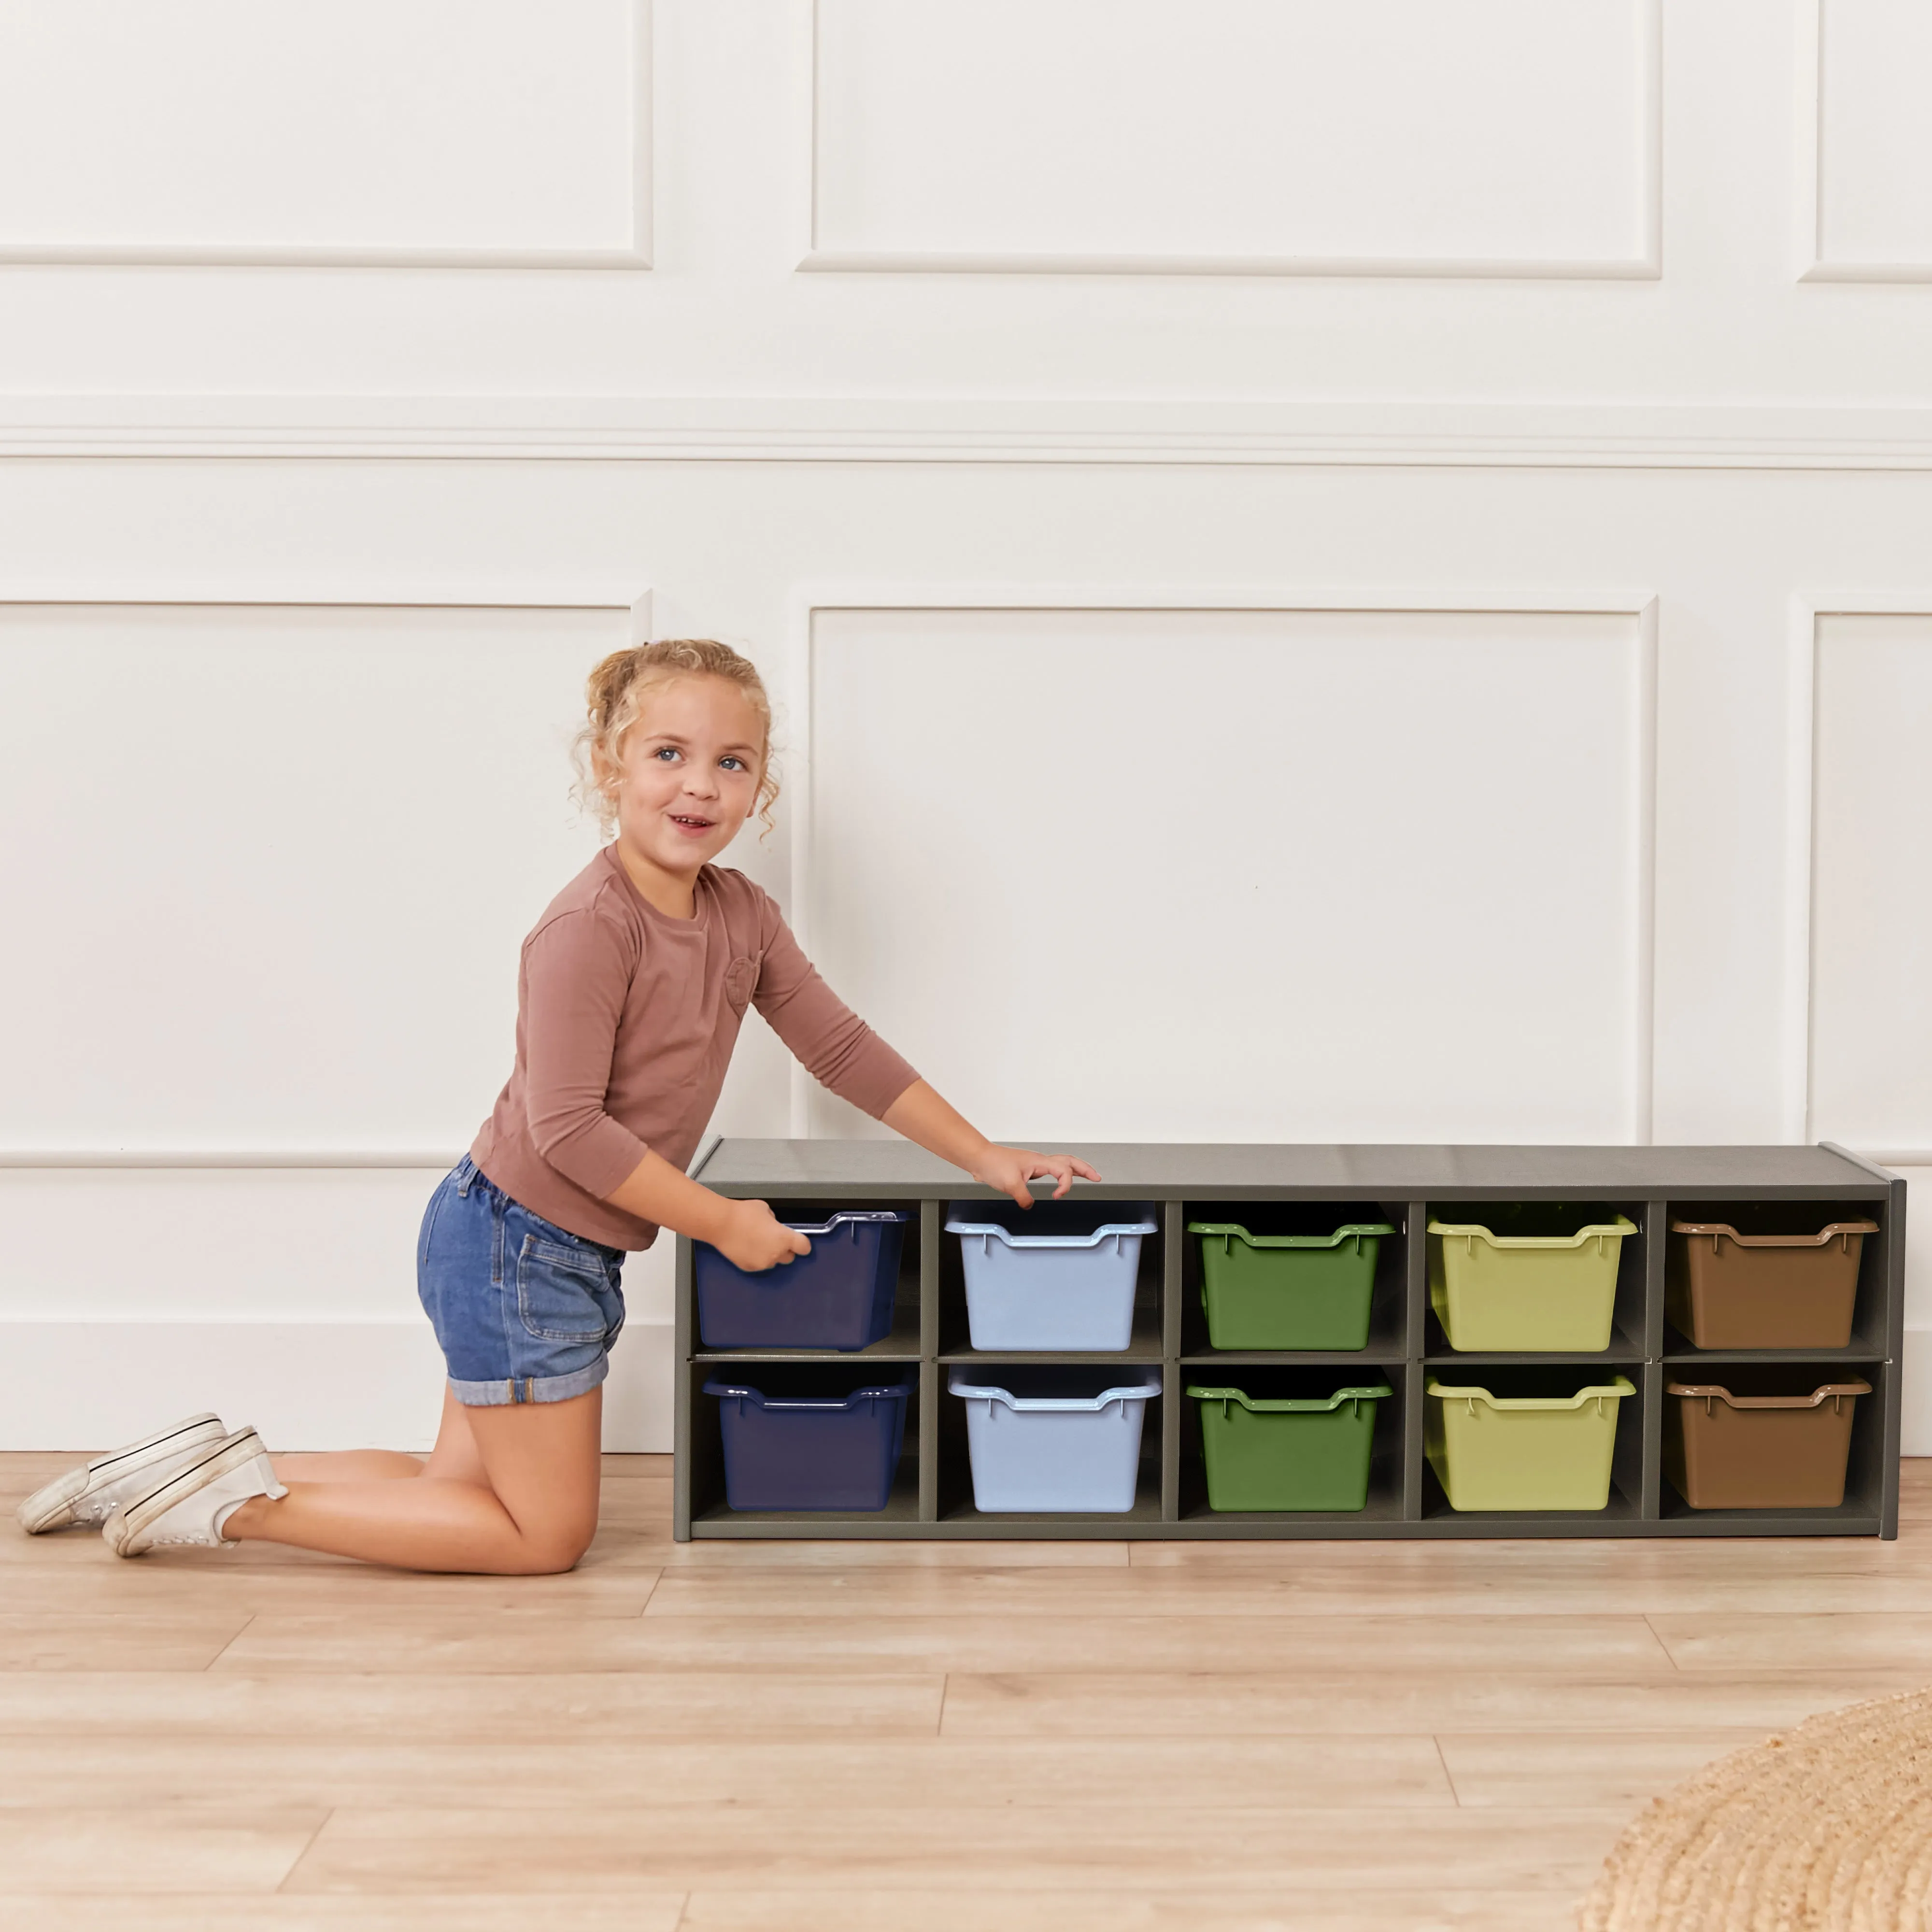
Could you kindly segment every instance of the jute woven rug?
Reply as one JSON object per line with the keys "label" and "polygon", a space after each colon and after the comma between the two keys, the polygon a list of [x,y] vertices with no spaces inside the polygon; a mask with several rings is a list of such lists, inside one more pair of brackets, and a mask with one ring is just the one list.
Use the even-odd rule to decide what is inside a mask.
{"label": "jute woven rug", "polygon": [[1654,1803],[1625,1830],[1579,1914],[1581,1932],[1925,1932],[1932,1891],[1932,1690],[1924,1690],[1819,1715],[1790,1732],[1725,1756]]}

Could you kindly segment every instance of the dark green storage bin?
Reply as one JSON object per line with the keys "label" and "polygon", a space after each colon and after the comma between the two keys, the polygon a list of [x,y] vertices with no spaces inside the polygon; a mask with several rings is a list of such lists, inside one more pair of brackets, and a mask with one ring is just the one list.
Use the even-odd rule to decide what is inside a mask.
{"label": "dark green storage bin", "polygon": [[1360,1511],[1366,1504],[1378,1402],[1393,1394],[1388,1384],[1342,1388],[1325,1399],[1252,1398],[1238,1388],[1190,1384],[1186,1393],[1198,1400],[1210,1508],[1215,1511]]}
{"label": "dark green storage bin", "polygon": [[1395,1232],[1385,1221],[1348,1222],[1320,1233],[1252,1233],[1240,1223],[1190,1221],[1187,1231],[1201,1239],[1202,1293],[1211,1346],[1219,1349],[1358,1351],[1368,1342],[1372,1289],[1382,1238]]}

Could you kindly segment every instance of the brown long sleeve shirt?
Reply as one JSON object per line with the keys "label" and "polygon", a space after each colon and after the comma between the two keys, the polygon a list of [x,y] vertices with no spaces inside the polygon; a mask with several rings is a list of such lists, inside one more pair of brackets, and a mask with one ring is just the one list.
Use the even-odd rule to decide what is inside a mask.
{"label": "brown long sleeve shirt", "polygon": [[514,1069],[470,1154],[488,1179],[532,1212],[578,1235],[622,1250],[643,1250],[656,1238],[657,1226],[616,1208],[607,1199],[651,1150],[680,1169],[688,1166],[715,1106],[747,1005],[754,1005],[814,1078],[876,1118],[918,1078],[913,1068],[839,1000],[802,952],[772,898],[737,871],[706,866],[696,880],[694,916],[681,920],[659,912],[638,892],[609,846],[554,900],[523,946]]}

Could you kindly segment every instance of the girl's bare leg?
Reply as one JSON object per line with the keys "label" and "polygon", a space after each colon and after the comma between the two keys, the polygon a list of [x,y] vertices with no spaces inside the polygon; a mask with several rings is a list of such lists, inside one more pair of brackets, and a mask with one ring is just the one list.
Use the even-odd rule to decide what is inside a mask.
{"label": "girl's bare leg", "polygon": [[402,1479],[422,1476],[425,1467],[423,1458],[398,1452],[375,1450],[349,1451],[277,1454],[272,1458],[278,1476],[285,1482],[340,1482]]}
{"label": "girl's bare leg", "polygon": [[488,1486],[488,1480],[465,1408],[446,1388],[437,1441],[428,1459],[400,1452],[368,1450],[277,1454],[272,1458],[278,1477],[286,1483],[344,1482],[400,1479],[424,1476],[455,1478]]}
{"label": "girl's bare leg", "polygon": [[563,1402],[464,1408],[446,1391],[444,1421],[436,1448],[417,1480],[291,1480],[295,1457],[278,1464],[289,1489],[283,1498],[251,1498],[227,1517],[223,1533],[231,1539],[268,1540],[416,1570],[506,1574],[554,1573],[572,1567],[596,1532],[600,1473],[602,1389]]}

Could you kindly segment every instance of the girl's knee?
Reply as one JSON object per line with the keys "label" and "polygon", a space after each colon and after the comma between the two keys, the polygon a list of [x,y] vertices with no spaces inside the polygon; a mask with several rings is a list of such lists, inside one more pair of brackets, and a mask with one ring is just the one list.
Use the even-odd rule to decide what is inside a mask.
{"label": "girl's knee", "polygon": [[595,1532],[594,1526],[559,1526],[524,1533],[514,1574],[538,1575],[563,1574],[574,1568],[588,1549]]}

